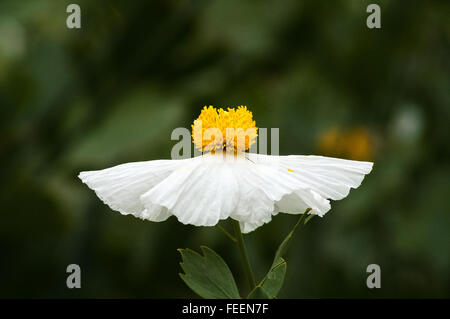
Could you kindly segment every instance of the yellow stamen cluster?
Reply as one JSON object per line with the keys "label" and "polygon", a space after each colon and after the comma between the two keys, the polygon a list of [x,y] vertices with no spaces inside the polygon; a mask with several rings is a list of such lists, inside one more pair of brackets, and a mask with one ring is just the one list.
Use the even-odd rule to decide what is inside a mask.
{"label": "yellow stamen cluster", "polygon": [[237,109],[228,107],[227,111],[221,108],[217,109],[212,106],[206,107],[202,109],[200,116],[194,122],[192,126],[192,136],[195,147],[203,152],[224,150],[238,152],[248,150],[252,144],[254,144],[258,135],[257,128],[252,116],[252,112],[248,111],[246,106],[239,106]]}

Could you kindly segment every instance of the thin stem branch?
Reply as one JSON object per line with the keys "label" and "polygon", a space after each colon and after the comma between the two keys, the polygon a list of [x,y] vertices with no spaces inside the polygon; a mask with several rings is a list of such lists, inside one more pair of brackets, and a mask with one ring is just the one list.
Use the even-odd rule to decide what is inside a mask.
{"label": "thin stem branch", "polygon": [[236,243],[239,241],[226,230],[218,224],[215,226],[220,230],[228,237],[234,242]]}
{"label": "thin stem branch", "polygon": [[232,219],[232,221],[238,246],[240,251],[241,257],[244,265],[244,269],[250,286],[250,290],[254,289],[256,285],[256,283],[250,263],[248,256],[240,226],[238,221]]}

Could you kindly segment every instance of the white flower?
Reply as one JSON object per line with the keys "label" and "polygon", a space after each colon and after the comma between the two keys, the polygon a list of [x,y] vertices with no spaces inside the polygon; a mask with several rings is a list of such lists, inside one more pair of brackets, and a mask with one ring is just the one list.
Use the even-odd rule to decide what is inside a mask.
{"label": "white flower", "polygon": [[[214,138],[215,145],[212,152],[193,158],[178,160],[162,160],[128,163],[97,171],[80,172],[79,176],[81,180],[94,190],[99,198],[111,208],[125,215],[130,214],[140,218],[156,222],[163,221],[173,215],[182,223],[200,226],[215,226],[220,220],[231,218],[239,221],[243,232],[247,233],[268,222],[278,213],[300,214],[311,208],[309,213],[322,216],[330,210],[330,200],[340,200],[348,195],[350,188],[357,188],[361,183],[365,175],[371,171],[373,163],[318,156],[306,156],[296,155],[284,156],[262,155],[237,151],[231,156],[221,150]],[[239,108],[233,115],[242,119],[243,109]],[[204,149],[208,143],[198,144],[194,137],[194,143]],[[222,148],[226,150],[229,142],[225,140]],[[205,108],[202,112],[212,112]]]}

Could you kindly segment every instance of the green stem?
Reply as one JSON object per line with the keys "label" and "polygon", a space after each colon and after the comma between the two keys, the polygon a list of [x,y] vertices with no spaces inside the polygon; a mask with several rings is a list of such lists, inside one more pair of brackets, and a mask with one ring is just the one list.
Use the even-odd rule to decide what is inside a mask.
{"label": "green stem", "polygon": [[256,284],[251,266],[249,260],[246,248],[244,242],[243,236],[241,231],[240,226],[238,221],[232,219],[234,229],[237,242],[243,262],[244,266],[244,268],[250,286],[250,290],[253,290],[255,288]]}

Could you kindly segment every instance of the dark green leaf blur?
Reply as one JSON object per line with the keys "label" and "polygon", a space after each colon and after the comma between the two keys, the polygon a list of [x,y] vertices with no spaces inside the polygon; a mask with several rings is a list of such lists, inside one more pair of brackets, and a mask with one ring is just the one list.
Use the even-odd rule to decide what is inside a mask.
{"label": "dark green leaf blur", "polygon": [[[313,298],[450,297],[450,33],[450,1],[411,1],[223,0],[217,1],[175,0],[129,1],[45,0],[24,1],[1,0],[0,13],[0,297],[67,298],[198,298],[181,280],[178,248],[200,249],[203,244],[218,252],[231,268],[242,295],[248,293],[237,246],[217,228],[185,226],[172,217],[167,222],[155,223],[123,215],[108,208],[77,177],[79,171],[100,169],[126,162],[170,158],[172,129],[190,126],[204,105],[231,107],[245,104],[252,111],[258,127],[280,127],[280,154],[316,154],[376,162],[372,173],[346,199],[332,203],[332,210],[322,218],[314,218],[295,235],[286,254],[287,268],[286,279],[278,298]],[[297,221],[298,216],[279,214],[268,224],[245,236],[256,278],[261,279],[269,269],[277,246]],[[81,29],[66,28],[66,5],[76,2],[81,6]],[[381,5],[381,29],[366,28],[366,6],[372,2]],[[81,289],[66,288],[66,266],[75,263],[81,266]],[[381,289],[366,288],[366,266],[377,263],[381,268]],[[225,229],[232,229],[227,222],[220,222]]]}

